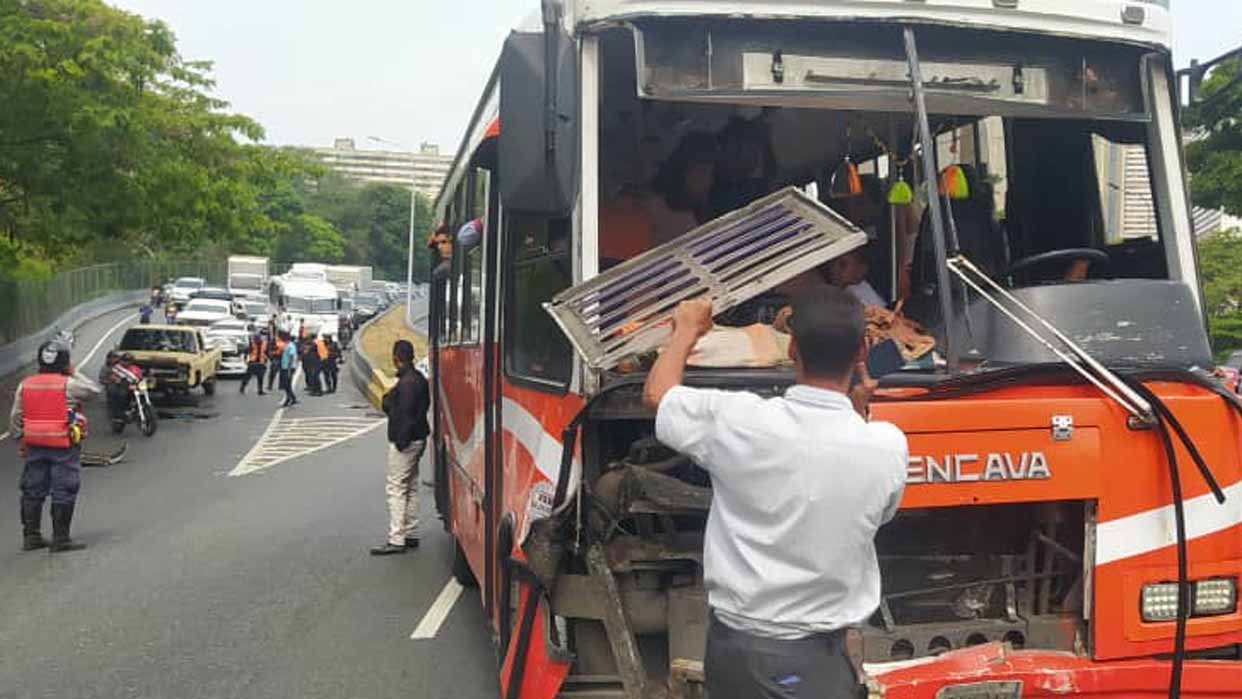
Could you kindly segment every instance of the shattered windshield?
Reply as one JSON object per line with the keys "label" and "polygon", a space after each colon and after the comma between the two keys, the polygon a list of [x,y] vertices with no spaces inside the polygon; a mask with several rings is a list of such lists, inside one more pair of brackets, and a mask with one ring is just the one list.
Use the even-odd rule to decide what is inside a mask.
{"label": "shattered windshield", "polygon": [[[867,308],[868,335],[879,344],[890,339],[900,357],[885,363],[902,371],[925,372],[945,367],[949,340],[965,369],[1056,360],[1024,337],[937,264],[937,229],[947,251],[960,251],[993,279],[1072,330],[1076,340],[1124,363],[1190,361],[1202,352],[1178,350],[1168,326],[1142,314],[1090,317],[1072,311],[1084,304],[1141,292],[1164,304],[1190,303],[1186,285],[1173,280],[1165,219],[1159,215],[1151,109],[1141,90],[1145,70],[1164,71],[1146,61],[1138,47],[922,26],[915,32],[926,93],[930,142],[924,144],[910,96],[910,72],[900,27],[877,25],[663,20],[639,24],[640,42],[626,41],[622,30],[604,39],[605,64],[622,75],[603,81],[600,135],[599,267],[604,271],[726,219],[780,188],[794,186],[866,233],[868,243],[789,280],[768,282],[762,293],[719,317],[710,350],[691,357],[691,365],[737,368],[788,367],[787,340],[776,321],[792,295],[808,285],[831,284],[852,291]],[[735,254],[759,266],[772,250],[754,245]],[[1133,349],[1154,342],[1163,348],[1145,357]],[[929,190],[941,204],[941,221],[933,220]],[[1175,332],[1201,336],[1203,330],[1179,324]],[[649,360],[639,357],[626,365],[640,370]],[[941,287],[949,289],[947,319]],[[642,113],[637,123],[621,116]]]}
{"label": "shattered windshield", "polygon": [[133,328],[126,332],[119,346],[119,350],[193,353],[198,350],[192,333],[165,329],[153,329]]}

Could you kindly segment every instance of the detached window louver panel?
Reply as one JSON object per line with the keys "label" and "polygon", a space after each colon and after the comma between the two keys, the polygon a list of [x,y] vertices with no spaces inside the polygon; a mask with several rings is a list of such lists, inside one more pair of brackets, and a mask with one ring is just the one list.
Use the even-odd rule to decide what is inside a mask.
{"label": "detached window louver panel", "polygon": [[866,235],[850,222],[792,186],[708,223],[557,295],[546,307],[591,369],[610,369],[625,358],[657,348],[669,337],[671,312],[680,301],[703,296],[712,296],[714,311],[719,314],[806,271],[867,243]]}

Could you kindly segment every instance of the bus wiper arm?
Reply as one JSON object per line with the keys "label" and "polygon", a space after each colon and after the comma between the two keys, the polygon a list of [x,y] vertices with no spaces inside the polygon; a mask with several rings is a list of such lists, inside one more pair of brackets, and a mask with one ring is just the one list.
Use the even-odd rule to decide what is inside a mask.
{"label": "bus wiper arm", "polygon": [[[993,280],[965,256],[958,254],[946,261],[947,268],[990,304],[1087,380],[1145,424],[1155,424],[1157,418],[1151,403],[1136,392],[1121,378],[1096,360],[1055,326]],[[1035,324],[1043,327],[1052,336],[1048,338],[1018,314],[1024,315]]]}

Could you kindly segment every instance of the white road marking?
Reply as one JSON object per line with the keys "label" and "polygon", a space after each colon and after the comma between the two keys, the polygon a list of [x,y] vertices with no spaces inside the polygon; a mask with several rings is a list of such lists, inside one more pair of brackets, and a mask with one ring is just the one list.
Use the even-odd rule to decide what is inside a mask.
{"label": "white road marking", "polygon": [[253,474],[289,460],[317,452],[363,435],[381,425],[385,424],[385,420],[355,417],[285,418],[288,409],[280,408],[276,413],[264,433],[251,449],[228,474],[232,477]]}
{"label": "white road marking", "polygon": [[[113,333],[123,325],[136,318],[138,314],[132,314],[125,317],[120,321],[109,329],[92,348],[77,366],[83,368],[87,365],[100,348]],[[6,440],[10,435],[10,431],[6,431],[0,434],[0,442]]]}
{"label": "white road marking", "polygon": [[121,327],[138,316],[138,314],[132,314],[127,316],[106,331],[105,333],[82,360],[76,366],[84,368],[112,334]]}
{"label": "white road marking", "polygon": [[272,419],[264,432],[249,451],[243,457],[235,468],[227,474],[233,476],[242,475],[239,472],[243,465],[250,463],[252,458],[261,450],[266,440],[279,423],[286,408],[278,408]]}
{"label": "white road marking", "polygon": [[435,637],[463,590],[462,585],[454,578],[450,578],[438,596],[410,636],[411,640],[431,639]]}

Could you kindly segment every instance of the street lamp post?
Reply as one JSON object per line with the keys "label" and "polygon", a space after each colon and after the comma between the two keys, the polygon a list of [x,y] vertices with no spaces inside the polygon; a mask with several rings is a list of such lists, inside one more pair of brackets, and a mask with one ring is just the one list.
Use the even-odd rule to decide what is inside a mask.
{"label": "street lamp post", "polygon": [[[408,325],[413,326],[412,307],[412,300],[415,226],[417,203],[417,174],[415,169],[412,175],[411,186],[411,200],[408,236],[406,302],[406,321]],[[403,148],[412,153],[412,149],[400,143],[369,135],[368,139],[373,141]]]}

